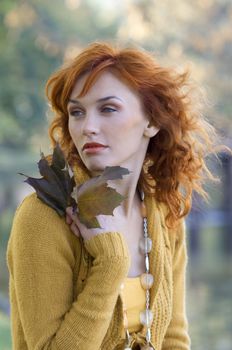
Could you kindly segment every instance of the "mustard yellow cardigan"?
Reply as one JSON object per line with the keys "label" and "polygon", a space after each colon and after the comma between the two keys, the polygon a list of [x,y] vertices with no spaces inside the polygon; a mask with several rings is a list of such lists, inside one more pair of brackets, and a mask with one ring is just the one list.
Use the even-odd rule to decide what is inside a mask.
{"label": "mustard yellow cardigan", "polygon": [[[122,321],[122,302],[119,292],[119,287],[127,275],[130,262],[129,252],[125,240],[119,232],[107,232],[96,236],[84,242],[73,234],[63,218],[59,217],[56,212],[37,198],[36,193],[27,197],[16,211],[7,251],[7,261],[10,277],[9,287],[10,293],[13,350],[119,350],[124,348],[124,333]],[[154,320],[152,326],[152,342],[157,350],[185,350],[190,349],[190,343],[185,308],[185,274],[187,258],[184,221],[174,230],[168,229],[165,224],[165,207],[157,203],[151,196],[145,196],[145,202],[148,212],[148,227],[153,243],[153,249],[150,255],[150,269],[154,277],[154,284],[151,290],[151,307],[154,313]],[[145,327],[137,334],[132,334],[135,340],[142,345],[145,333]]]}

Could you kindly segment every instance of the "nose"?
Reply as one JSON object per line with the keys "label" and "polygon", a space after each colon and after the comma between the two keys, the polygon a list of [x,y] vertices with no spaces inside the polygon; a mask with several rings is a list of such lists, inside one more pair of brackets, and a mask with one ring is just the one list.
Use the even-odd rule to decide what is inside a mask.
{"label": "nose", "polygon": [[97,120],[97,116],[93,113],[89,113],[88,115],[87,113],[84,119],[82,127],[82,131],[83,135],[87,136],[93,134],[98,134],[99,132],[99,121]]}

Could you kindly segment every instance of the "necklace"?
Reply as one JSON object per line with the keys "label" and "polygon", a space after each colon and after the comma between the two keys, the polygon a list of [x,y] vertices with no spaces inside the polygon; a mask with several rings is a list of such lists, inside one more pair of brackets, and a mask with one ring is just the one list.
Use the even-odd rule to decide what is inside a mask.
{"label": "necklace", "polygon": [[[140,324],[146,327],[146,333],[145,344],[141,348],[141,350],[153,350],[155,349],[151,342],[151,326],[153,319],[153,313],[150,307],[150,289],[153,285],[154,279],[152,274],[150,274],[149,254],[151,250],[152,246],[152,241],[148,234],[147,221],[147,214],[145,205],[144,200],[144,192],[140,189],[141,205],[141,213],[143,220],[143,239],[140,241],[139,246],[144,255],[145,263],[145,272],[140,277],[140,281],[142,286],[145,291],[146,299],[146,309],[140,312]],[[128,323],[127,312],[125,304],[124,295],[123,296],[124,283],[121,286],[121,295],[123,303],[123,323],[125,331],[126,341],[125,345],[124,350],[131,350],[134,343],[134,339],[130,336],[128,328]]]}

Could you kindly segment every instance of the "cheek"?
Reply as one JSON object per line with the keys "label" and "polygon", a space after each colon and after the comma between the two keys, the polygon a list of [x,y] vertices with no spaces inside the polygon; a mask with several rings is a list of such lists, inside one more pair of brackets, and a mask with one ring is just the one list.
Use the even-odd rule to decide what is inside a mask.
{"label": "cheek", "polygon": [[76,125],[71,121],[69,119],[68,127],[70,135],[72,139],[75,144],[76,146],[77,144],[77,140],[79,139],[78,134],[78,129]]}
{"label": "cheek", "polygon": [[133,112],[130,115],[126,114],[122,115],[120,119],[117,122],[113,123],[112,122],[111,128],[114,129],[114,127],[121,130],[122,133],[128,133],[136,131],[140,129],[142,129],[144,122],[141,118],[142,117],[138,116],[135,115],[139,113]]}
{"label": "cheek", "polygon": [[121,133],[120,131],[121,136],[125,137],[126,134],[127,136],[127,138],[134,138],[135,142],[138,138],[142,137],[144,130],[144,121],[140,119],[142,118],[138,118],[130,117],[132,118],[125,119],[122,125],[121,126]]}

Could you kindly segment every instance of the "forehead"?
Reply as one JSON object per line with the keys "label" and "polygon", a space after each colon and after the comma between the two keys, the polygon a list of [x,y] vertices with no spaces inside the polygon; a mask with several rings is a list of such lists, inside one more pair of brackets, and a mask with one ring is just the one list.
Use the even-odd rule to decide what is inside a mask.
{"label": "forehead", "polygon": [[83,76],[78,79],[74,86],[70,97],[73,98],[79,97],[79,99],[83,98],[86,96],[93,97],[107,94],[108,95],[116,95],[114,94],[128,96],[134,95],[134,96],[138,97],[137,92],[133,89],[125,82],[120,77],[113,73],[109,71],[105,71],[100,73],[96,80],[84,96],[80,98],[79,96],[89,76],[89,73],[84,74]]}

